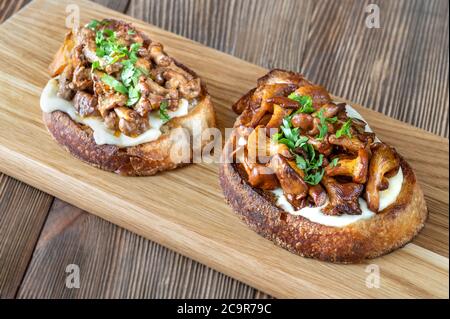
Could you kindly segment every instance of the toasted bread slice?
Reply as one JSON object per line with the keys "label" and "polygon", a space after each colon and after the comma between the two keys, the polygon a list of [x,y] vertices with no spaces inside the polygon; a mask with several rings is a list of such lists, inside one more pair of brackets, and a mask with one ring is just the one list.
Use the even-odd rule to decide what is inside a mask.
{"label": "toasted bread slice", "polygon": [[221,186],[227,202],[248,226],[259,234],[291,252],[301,256],[314,258],[325,261],[340,263],[357,263],[369,258],[374,258],[388,253],[410,242],[424,226],[428,214],[423,194],[416,181],[414,173],[406,161],[402,160],[401,166],[404,174],[404,180],[401,192],[397,199],[395,204],[391,205],[382,212],[367,220],[361,220],[344,227],[332,227],[313,222],[304,217],[290,214],[277,206],[275,199],[272,194],[253,188],[247,183],[244,172],[240,171],[238,166],[233,163],[226,163],[221,165],[219,174]]}
{"label": "toasted bread slice", "polygon": [[[234,132],[226,143],[224,149],[222,162],[219,173],[221,187],[224,193],[226,201],[248,226],[262,236],[293,253],[303,256],[330,262],[343,263],[357,263],[369,258],[373,258],[383,255],[403,246],[412,240],[424,226],[428,214],[424,197],[421,189],[418,184],[414,173],[409,164],[400,156],[399,164],[403,174],[403,180],[400,191],[394,202],[371,217],[363,219],[338,227],[315,222],[303,216],[290,213],[277,205],[276,195],[271,191],[252,186],[249,180],[248,174],[241,163],[231,157],[235,157],[238,128],[245,122],[249,122],[250,115],[256,108],[252,101],[253,89],[239,100],[233,107],[240,115],[236,122]],[[279,70],[275,70],[259,80],[258,84],[275,83],[290,83],[294,81],[299,84],[303,79],[300,74]]]}
{"label": "toasted bread slice", "polygon": [[[129,24],[118,20],[93,21],[80,30],[69,32],[50,66],[51,77],[58,77],[59,90],[58,96],[74,103],[76,94],[81,93],[96,101],[91,106],[81,105],[88,114],[80,113],[78,108],[76,114],[82,118],[94,116],[106,123],[106,117],[113,112],[115,126],[110,131],[130,137],[138,136],[148,130],[149,113],[161,110],[163,103],[177,103],[182,99],[189,100],[188,112],[169,119],[159,128],[161,134],[158,138],[138,144],[97,144],[93,129],[61,111],[43,112],[44,123],[54,139],[65,149],[77,158],[98,168],[128,176],[144,176],[185,165],[191,162],[193,151],[192,141],[201,140],[196,147],[203,147],[208,141],[200,138],[201,131],[215,126],[215,113],[205,85],[194,72],[165,53],[161,44],[151,41],[146,35]],[[116,46],[123,46],[111,55],[120,53],[118,62],[106,64],[105,59],[100,57],[98,51],[102,41],[115,41]],[[119,95],[125,102],[102,109],[101,101]],[[137,89],[140,94],[133,104],[124,104],[132,99],[131,91]],[[126,118],[123,112],[134,112],[133,117]],[[123,93],[125,79],[130,82]],[[139,118],[141,122],[129,123],[135,118]],[[130,72],[124,72],[129,67],[134,67]],[[134,71],[140,74],[133,79]],[[142,125],[147,125],[147,129],[140,129]],[[110,81],[105,81],[104,77],[109,77]],[[183,149],[182,155],[176,153]],[[119,80],[121,87],[116,88]],[[119,119],[124,121],[122,127]],[[102,72],[100,76],[95,72]],[[138,104],[145,99],[144,103]]]}
{"label": "toasted bread slice", "polygon": [[[193,125],[199,125],[203,128],[215,127],[215,115],[209,95],[206,95],[186,116],[175,118],[167,123],[167,131],[156,140],[135,146],[122,148],[114,145],[97,145],[94,139],[92,129],[75,122],[65,113],[58,111],[43,114],[44,123],[54,139],[65,149],[75,157],[95,167],[127,176],[144,176],[153,175],[160,171],[168,170],[191,163],[192,151],[188,158],[173,156],[174,148],[185,147],[180,144],[179,136],[175,128],[184,128],[190,135],[190,139],[200,138],[194,135]],[[202,140],[202,148],[208,141]],[[190,143],[187,136],[183,142]],[[192,148],[190,144],[185,146]]]}

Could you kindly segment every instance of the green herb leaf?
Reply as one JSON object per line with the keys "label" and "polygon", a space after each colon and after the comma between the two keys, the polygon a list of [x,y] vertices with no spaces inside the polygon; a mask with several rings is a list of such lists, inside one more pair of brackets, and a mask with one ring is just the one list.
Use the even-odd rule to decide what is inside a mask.
{"label": "green herb leaf", "polygon": [[105,34],[110,38],[111,38],[113,39],[109,39],[112,40],[116,38],[115,32],[113,30],[109,29],[104,29],[103,32]]}
{"label": "green herb leaf", "polygon": [[296,156],[296,164],[300,169],[305,170],[307,167],[307,162],[304,158],[303,156],[297,155]]}
{"label": "green herb leaf", "polygon": [[[284,118],[280,127],[280,131],[272,136],[272,141],[287,145],[287,146],[295,156],[296,165],[306,173],[304,179],[308,184],[315,185],[321,181],[324,173],[323,162],[323,154],[317,154],[317,153],[312,145],[308,143],[309,138],[305,136],[301,136],[298,129],[292,127],[291,118],[292,117],[288,116]],[[302,156],[294,153],[294,150],[300,147],[306,152],[307,156]]]}
{"label": "green herb leaf", "polygon": [[134,35],[137,33],[133,30],[128,30],[128,32],[126,32],[130,35]]}
{"label": "green herb leaf", "polygon": [[134,65],[137,62],[138,58],[137,56],[137,52],[142,45],[141,43],[133,43],[130,47],[129,54],[130,62],[131,60]]}
{"label": "green herb leaf", "polygon": [[117,80],[113,77],[109,75],[106,74],[102,76],[101,80],[106,84],[112,88],[117,92],[124,94],[128,94],[128,90],[121,82]]}
{"label": "green herb leaf", "polygon": [[101,22],[95,19],[91,20],[85,27],[87,28],[95,31],[97,29],[98,25],[102,24],[101,23]]}
{"label": "green herb leaf", "polygon": [[328,132],[328,127],[325,125],[321,124],[319,127],[319,135],[317,137],[318,140],[323,140],[323,139],[326,135]]}
{"label": "green herb leaf", "polygon": [[282,138],[277,141],[281,144],[284,144],[288,146],[289,149],[291,149],[295,148],[295,143],[290,140],[286,138]]}
{"label": "green herb leaf", "polygon": [[318,140],[322,140],[326,135],[328,132],[328,127],[326,122],[327,122],[326,118],[324,116],[324,111],[325,110],[321,109],[317,112],[317,117],[319,118],[320,122],[320,123],[318,126],[319,130],[319,134],[317,137]]}
{"label": "green herb leaf", "polygon": [[335,123],[339,120],[338,119],[336,116],[331,118],[326,118],[326,121],[330,123]]}
{"label": "green herb leaf", "polygon": [[330,162],[329,166],[330,164],[330,167],[336,167],[338,165],[339,159],[340,158],[336,157]]}
{"label": "green herb leaf", "polygon": [[127,106],[131,106],[137,103],[141,97],[140,92],[138,87],[131,87],[128,91],[128,97]]}
{"label": "green herb leaf", "polygon": [[283,134],[279,132],[272,135],[272,141],[275,143],[279,141],[279,140],[283,135]]}
{"label": "green herb leaf", "polygon": [[309,139],[308,137],[304,136],[300,136],[296,142],[295,143],[295,148],[300,147],[302,147],[303,148],[305,144],[306,144]]}
{"label": "green herb leaf", "polygon": [[309,96],[303,96],[297,93],[298,92],[293,92],[287,97],[299,103],[300,107],[294,114],[303,113],[313,113],[315,110],[312,105],[312,98]]}
{"label": "green herb leaf", "polygon": [[309,184],[312,185],[316,185],[322,180],[324,173],[324,169],[322,169],[312,174],[306,175],[304,181]]}
{"label": "green herb leaf", "polygon": [[350,139],[352,136],[350,130],[352,122],[352,120],[350,117],[342,126],[339,130],[336,131],[336,137],[339,138],[344,135],[348,136]]}
{"label": "green herb leaf", "polygon": [[160,119],[165,123],[170,120],[170,117],[167,112],[168,102],[165,100],[163,100],[160,105],[159,113],[160,115]]}
{"label": "green herb leaf", "polygon": [[92,70],[95,70],[100,68],[100,63],[97,59],[97,61],[94,61],[92,64]]}

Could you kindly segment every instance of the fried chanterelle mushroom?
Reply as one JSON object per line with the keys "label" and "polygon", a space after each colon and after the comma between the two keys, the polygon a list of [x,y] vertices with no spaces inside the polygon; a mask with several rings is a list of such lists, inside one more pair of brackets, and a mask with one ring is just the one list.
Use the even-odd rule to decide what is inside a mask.
{"label": "fried chanterelle mushroom", "polygon": [[150,128],[149,113],[156,112],[164,123],[171,119],[167,111],[176,111],[182,98],[193,103],[202,93],[200,79],[186,70],[164,52],[162,45],[149,39],[131,25],[117,20],[93,20],[87,25],[67,34],[64,42],[50,67],[50,72],[53,77],[59,76],[59,89],[58,96],[67,100],[73,100],[76,111],[82,117],[94,116],[102,118],[106,126],[117,133],[133,137],[143,133]]}
{"label": "fried chanterelle mushroom", "polygon": [[270,77],[260,79],[257,88],[251,91],[233,107],[236,112],[242,113],[237,124],[237,138],[245,139],[242,165],[247,173],[247,180],[251,186],[265,190],[282,189],[286,198],[296,210],[308,206],[321,206],[324,214],[333,215],[349,214],[358,215],[362,213],[359,200],[363,196],[366,200],[370,209],[377,213],[379,209],[379,191],[388,188],[387,178],[399,169],[399,157],[394,149],[380,142],[375,142],[375,137],[362,119],[348,116],[346,104],[334,102],[325,88],[313,84],[297,74],[278,73],[273,70]]}

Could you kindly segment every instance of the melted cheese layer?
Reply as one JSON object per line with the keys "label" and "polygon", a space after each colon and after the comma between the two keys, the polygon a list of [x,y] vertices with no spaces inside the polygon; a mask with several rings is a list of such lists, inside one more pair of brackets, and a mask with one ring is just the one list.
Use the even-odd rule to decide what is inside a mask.
{"label": "melted cheese layer", "polygon": [[[313,222],[327,226],[338,227],[343,227],[358,221],[368,219],[376,215],[376,213],[368,209],[367,203],[362,197],[358,199],[362,214],[358,215],[352,215],[344,214],[337,216],[332,216],[324,214],[322,210],[326,205],[319,207],[306,207],[296,211],[293,206],[288,201],[281,188],[272,191],[275,195],[277,199],[276,205],[283,209],[290,214],[302,216]],[[403,179],[402,169],[400,168],[395,176],[388,179],[389,183],[388,189],[379,192],[380,199],[379,210],[383,210],[395,202],[402,189]],[[349,105],[346,105],[346,111],[348,116],[365,121],[363,117],[353,108]],[[366,125],[365,130],[368,132],[373,132],[369,125]],[[374,142],[378,142],[380,141],[377,136]]]}
{"label": "melted cheese layer", "polygon": [[[324,206],[318,207],[306,207],[296,211],[293,206],[288,201],[281,188],[272,191],[277,198],[276,205],[283,209],[290,214],[302,216],[312,221],[326,226],[343,227],[358,221],[368,219],[375,216],[375,212],[371,211],[368,207],[366,201],[361,197],[358,199],[362,214],[356,215],[343,214],[338,216],[332,216],[324,214],[322,210],[327,204],[327,202]],[[389,187],[387,190],[379,192],[380,200],[380,211],[384,209],[395,202],[399,194],[400,194],[403,182],[403,175],[401,167],[397,174],[391,178],[388,179],[389,183]]]}
{"label": "melted cheese layer", "polygon": [[[115,135],[115,132],[106,127],[102,119],[97,117],[81,117],[76,112],[72,102],[61,98],[57,96],[58,88],[58,82],[56,78],[50,80],[45,87],[41,95],[40,102],[40,106],[43,112],[50,113],[56,111],[60,111],[67,114],[76,122],[89,126],[93,131],[94,139],[97,145],[101,145],[105,144],[114,145],[121,147],[129,147],[157,140],[161,135],[161,128],[164,122],[160,119],[158,111],[152,112],[149,116],[150,129],[135,137],[130,137],[124,134]],[[166,111],[170,118],[179,117],[187,115],[189,111],[189,104],[187,100],[181,99],[178,109],[174,111]]]}

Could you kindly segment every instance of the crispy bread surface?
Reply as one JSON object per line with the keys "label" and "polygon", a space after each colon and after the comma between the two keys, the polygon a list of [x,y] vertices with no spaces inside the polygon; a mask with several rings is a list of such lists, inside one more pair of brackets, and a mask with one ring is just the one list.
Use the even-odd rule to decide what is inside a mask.
{"label": "crispy bread surface", "polygon": [[[423,227],[428,215],[423,193],[416,180],[413,170],[405,160],[400,156],[400,164],[404,177],[401,191],[395,202],[369,219],[361,220],[343,227],[332,227],[313,222],[302,216],[290,214],[277,206],[275,197],[271,192],[252,187],[247,180],[247,174],[240,164],[230,160],[234,150],[233,139],[237,133],[230,137],[225,145],[219,173],[220,183],[224,193],[226,201],[248,226],[262,236],[293,253],[303,256],[336,263],[357,263],[366,259],[378,257],[405,245],[413,239]],[[274,70],[258,80],[258,86],[268,83],[299,81],[305,80],[299,74],[281,70]],[[255,89],[253,89],[236,102],[233,108],[237,113],[241,114],[236,121],[236,129],[242,122],[242,118],[247,116],[251,106],[251,97]]]}

